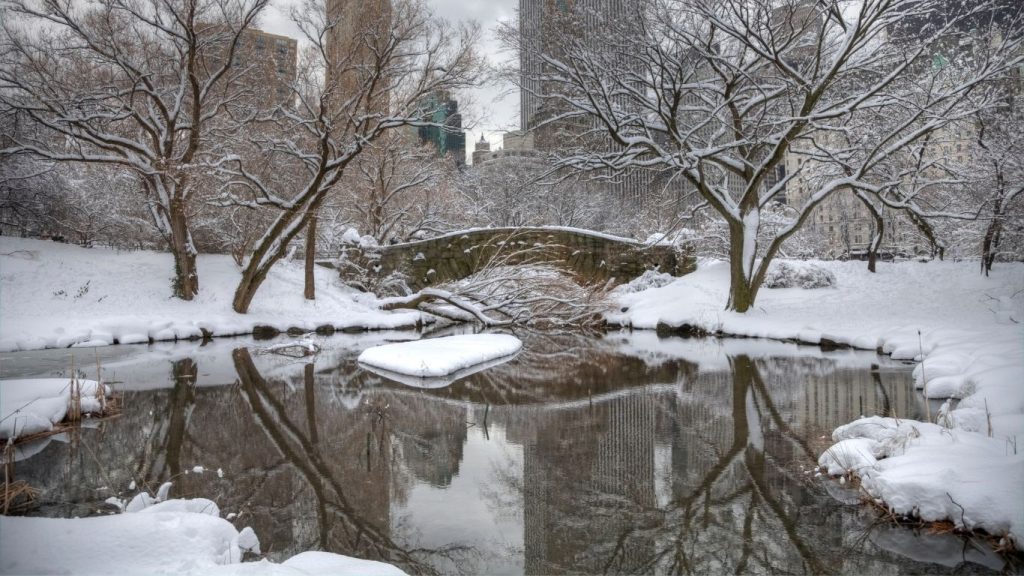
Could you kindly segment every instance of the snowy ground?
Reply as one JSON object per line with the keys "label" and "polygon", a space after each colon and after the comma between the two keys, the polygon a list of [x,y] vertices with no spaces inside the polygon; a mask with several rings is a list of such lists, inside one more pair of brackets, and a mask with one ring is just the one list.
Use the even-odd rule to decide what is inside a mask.
{"label": "snowy ground", "polygon": [[198,259],[200,293],[192,303],[172,298],[173,259],[169,254],[143,251],[121,252],[105,249],[89,249],[47,241],[0,237],[0,351],[137,343],[200,337],[204,329],[215,336],[250,333],[255,326],[264,325],[283,330],[294,327],[310,330],[323,325],[345,328],[384,329],[413,326],[420,318],[418,311],[382,312],[376,308],[376,298],[341,286],[334,272],[318,268],[316,301],[307,301],[302,298],[303,271],[300,263],[288,262],[277,265],[256,296],[247,315],[235,314],[231,309],[232,295],[241,272],[229,256],[201,255]]}
{"label": "snowy ground", "polygon": [[247,527],[240,531],[222,517],[215,503],[205,499],[152,501],[136,511],[108,516],[68,519],[12,517],[0,516],[0,574],[117,574],[321,576],[350,574],[364,576],[400,576],[405,573],[391,565],[323,552],[303,552],[277,565],[266,561],[240,563],[245,551],[259,553],[259,538]]}
{"label": "snowy ground", "polygon": [[836,277],[836,287],[815,289],[761,289],[755,310],[743,315],[724,311],[729,281],[729,267],[723,262],[704,262],[696,272],[671,283],[637,291],[641,286],[624,287],[617,295],[617,311],[608,314],[609,321],[634,328],[690,326],[731,335],[820,343],[824,341],[866,349],[878,349],[898,359],[924,360],[915,369],[916,384],[928,397],[960,399],[955,406],[936,411],[929,423],[887,418],[863,418],[833,432],[834,446],[821,456],[820,464],[832,474],[852,473],[861,478],[864,490],[897,513],[930,520],[949,519],[956,524],[1011,537],[1018,548],[1024,549],[1024,271],[1024,264],[1000,264],[989,279],[979,275],[977,262],[952,263],[948,262],[880,264],[878,274],[869,274],[863,262],[819,262]]}

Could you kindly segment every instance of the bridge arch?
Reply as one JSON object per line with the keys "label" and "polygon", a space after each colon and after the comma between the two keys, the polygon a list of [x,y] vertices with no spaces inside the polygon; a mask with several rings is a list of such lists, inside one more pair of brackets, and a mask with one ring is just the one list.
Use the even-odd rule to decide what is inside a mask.
{"label": "bridge arch", "polygon": [[355,250],[356,254],[348,253],[348,257],[356,260],[365,269],[372,270],[382,278],[396,272],[404,274],[410,288],[417,290],[433,285],[465,278],[498,261],[506,265],[541,262],[557,265],[570,272],[583,284],[613,280],[618,283],[627,282],[652,268],[678,276],[696,270],[692,246],[646,245],[634,240],[587,230],[563,227],[512,227],[463,230],[420,241]]}

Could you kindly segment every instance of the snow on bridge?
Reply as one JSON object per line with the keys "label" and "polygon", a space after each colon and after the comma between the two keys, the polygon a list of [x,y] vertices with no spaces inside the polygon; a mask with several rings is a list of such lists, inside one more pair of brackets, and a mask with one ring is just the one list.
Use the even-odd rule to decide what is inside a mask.
{"label": "snow on bridge", "polygon": [[465,230],[415,242],[352,250],[346,255],[365,269],[374,271],[382,277],[397,272],[405,275],[409,286],[416,290],[440,283],[465,278],[488,266],[545,263],[559,266],[573,273],[582,284],[613,280],[618,283],[627,282],[652,268],[678,276],[693,272],[696,266],[692,247],[667,244],[646,245],[635,240],[582,229],[562,227],[510,227]]}

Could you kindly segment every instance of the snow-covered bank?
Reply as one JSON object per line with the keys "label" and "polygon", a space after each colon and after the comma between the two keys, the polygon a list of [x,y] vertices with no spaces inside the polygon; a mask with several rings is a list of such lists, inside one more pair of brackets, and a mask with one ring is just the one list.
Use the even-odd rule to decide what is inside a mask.
{"label": "snow-covered bank", "polygon": [[1010,536],[1019,549],[1024,547],[1024,388],[1024,264],[1000,264],[989,279],[979,275],[977,262],[948,262],[880,264],[878,274],[868,274],[863,262],[819,262],[836,277],[836,287],[816,289],[761,289],[755,309],[743,315],[724,311],[730,277],[727,264],[707,261],[698,271],[664,286],[637,292],[622,289],[617,296],[617,310],[607,316],[610,322],[643,329],[691,327],[712,333],[817,343],[831,343],[866,349],[877,349],[898,359],[924,360],[915,369],[916,384],[930,398],[961,398],[955,408],[933,415],[934,423],[887,419],[862,419],[834,431],[835,446],[823,455],[820,463],[831,473],[851,472],[861,477],[864,489],[898,513],[930,520],[948,519],[960,526]]}
{"label": "snow-covered bank", "polygon": [[[68,378],[39,379],[0,380],[0,439],[11,439],[51,430],[54,425],[63,421],[72,405],[72,380]],[[99,389],[100,384],[92,380],[79,380],[75,379],[74,383],[78,397],[77,401],[81,414],[97,413],[102,412],[108,392],[105,388]]]}
{"label": "snow-covered bank", "polygon": [[241,563],[244,551],[259,552],[259,540],[250,528],[238,530],[228,521],[220,518],[217,506],[209,500],[198,498],[189,500],[169,500],[151,505],[138,511],[106,516],[69,519],[12,517],[0,516],[0,574],[129,574],[313,576],[324,575],[400,576],[405,573],[391,565],[323,552],[304,552],[276,565],[266,561]]}
{"label": "snow-covered bank", "polygon": [[300,263],[284,262],[275,267],[254,300],[248,314],[233,313],[230,303],[241,272],[229,256],[199,255],[198,262],[200,293],[191,303],[172,298],[173,259],[170,254],[144,251],[122,252],[106,249],[89,249],[47,241],[0,237],[0,351],[137,343],[201,337],[205,332],[213,336],[247,334],[257,326],[269,326],[282,331],[293,327],[309,331],[328,324],[336,329],[390,329],[414,326],[421,317],[417,311],[385,312],[378,310],[375,297],[342,286],[333,270],[318,269],[316,301],[303,299],[303,271]]}

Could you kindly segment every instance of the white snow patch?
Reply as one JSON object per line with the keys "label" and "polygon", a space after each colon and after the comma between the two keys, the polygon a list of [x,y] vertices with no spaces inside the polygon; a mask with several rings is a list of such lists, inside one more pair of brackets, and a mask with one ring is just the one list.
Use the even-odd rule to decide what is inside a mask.
{"label": "white snow patch", "polygon": [[480,364],[515,354],[521,349],[522,344],[519,339],[513,336],[501,334],[479,334],[475,335],[461,335],[382,345],[363,351],[358,358],[359,363],[401,374],[423,378],[440,377]]}
{"label": "white snow patch", "polygon": [[994,535],[1010,535],[1020,548],[1024,538],[1024,501],[1020,497],[1024,481],[1024,454],[1014,454],[1003,440],[960,429],[949,429],[935,424],[881,417],[863,418],[834,430],[833,439],[836,443],[821,456],[818,463],[832,475],[852,473],[860,477],[864,489],[870,496],[880,499],[897,514],[918,517],[925,521],[950,520],[960,528],[985,530]]}
{"label": "white snow patch", "polygon": [[[42,378],[36,379],[0,380],[0,438],[15,438],[49,430],[56,424],[64,420],[71,403],[71,378]],[[76,380],[80,387],[82,414],[102,412],[105,399],[97,396],[98,382],[91,380]],[[105,385],[102,392],[107,393]]]}
{"label": "white snow patch", "polygon": [[244,552],[260,553],[260,543],[254,531],[248,527],[238,530],[228,521],[220,518],[215,504],[202,498],[189,500],[170,500],[149,506],[139,512],[75,519],[0,516],[0,574],[134,574],[320,576],[337,575],[400,576],[405,573],[391,565],[324,552],[303,552],[277,565],[267,561],[241,563]]}

